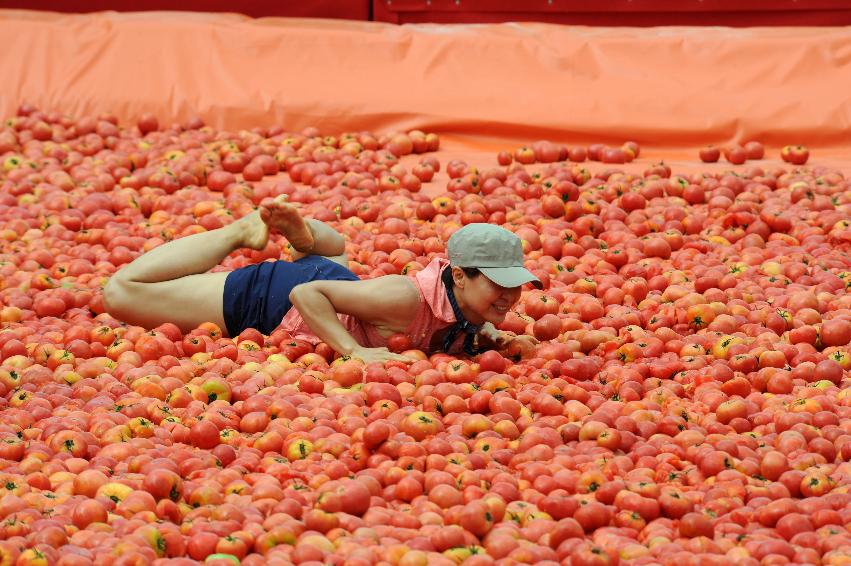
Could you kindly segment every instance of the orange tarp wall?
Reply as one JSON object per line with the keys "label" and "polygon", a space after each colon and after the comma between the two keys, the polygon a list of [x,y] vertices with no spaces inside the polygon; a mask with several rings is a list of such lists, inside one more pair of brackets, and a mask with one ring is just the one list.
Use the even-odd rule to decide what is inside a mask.
{"label": "orange tarp wall", "polygon": [[380,132],[416,128],[441,133],[456,143],[470,143],[480,147],[545,138],[565,143],[620,143],[631,138],[645,146],[677,148],[757,139],[771,146],[801,142],[840,155],[851,142],[851,29],[846,27],[794,28],[591,28],[528,23],[481,25],[394,25],[368,22],[271,18],[253,19],[232,14],[164,12],[73,15],[0,9],[0,33],[5,47],[0,51],[0,116],[11,116],[22,101],[74,115],[112,113],[124,121],[133,121],[146,110],[167,122],[199,115],[213,127],[233,129],[276,124],[295,130],[311,125],[330,133],[366,129]]}

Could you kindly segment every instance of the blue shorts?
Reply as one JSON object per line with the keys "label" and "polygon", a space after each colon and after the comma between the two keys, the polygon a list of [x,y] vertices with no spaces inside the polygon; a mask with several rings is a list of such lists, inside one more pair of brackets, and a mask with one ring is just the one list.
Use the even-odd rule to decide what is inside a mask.
{"label": "blue shorts", "polygon": [[347,268],[323,256],[309,255],[294,262],[283,261],[263,262],[235,270],[229,273],[225,281],[223,297],[223,317],[230,337],[235,337],[247,328],[254,328],[267,335],[275,329],[292,306],[288,296],[296,285],[316,280],[359,280],[357,276]]}

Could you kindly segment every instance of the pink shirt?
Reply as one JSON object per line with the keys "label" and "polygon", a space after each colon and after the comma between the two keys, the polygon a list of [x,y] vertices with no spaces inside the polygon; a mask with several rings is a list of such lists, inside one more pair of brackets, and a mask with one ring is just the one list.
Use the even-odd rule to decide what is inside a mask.
{"label": "pink shirt", "polygon": [[[452,325],[456,320],[441,279],[442,272],[449,266],[449,261],[442,258],[434,258],[424,269],[409,277],[419,290],[419,305],[415,316],[404,333],[412,337],[413,348],[428,352],[433,334]],[[359,344],[366,347],[387,347],[387,339],[380,334],[375,326],[345,314],[338,314],[339,319]],[[304,340],[315,345],[322,341],[314,335],[294,306],[283,318],[280,327],[290,333],[294,339]],[[464,341],[462,332],[457,341]]]}

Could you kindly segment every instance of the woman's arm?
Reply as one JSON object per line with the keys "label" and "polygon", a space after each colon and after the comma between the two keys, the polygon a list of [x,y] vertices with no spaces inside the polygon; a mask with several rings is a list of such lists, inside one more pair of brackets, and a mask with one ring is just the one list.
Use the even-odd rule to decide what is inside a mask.
{"label": "woman's arm", "polygon": [[367,348],[357,343],[338,318],[337,314],[346,314],[373,325],[402,330],[408,326],[416,314],[419,303],[418,291],[406,276],[386,276],[369,280],[357,281],[315,281],[296,286],[290,293],[290,300],[315,335],[340,354],[361,358],[366,362],[388,360],[410,361],[405,357],[391,352],[386,348]]}

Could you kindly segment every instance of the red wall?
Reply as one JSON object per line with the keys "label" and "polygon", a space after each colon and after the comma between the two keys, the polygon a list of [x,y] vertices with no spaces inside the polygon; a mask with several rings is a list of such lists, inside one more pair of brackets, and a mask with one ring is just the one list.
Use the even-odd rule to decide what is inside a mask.
{"label": "red wall", "polygon": [[658,26],[677,25],[700,26],[838,26],[851,24],[851,2],[843,0],[592,0],[473,0],[373,0],[373,20],[395,23],[496,23],[514,21],[537,21],[562,24],[604,26]]}
{"label": "red wall", "polygon": [[209,12],[234,12],[253,17],[287,17],[330,18],[356,20],[368,20],[370,16],[370,0],[185,0],[50,0],[0,0],[0,8],[27,9],[74,13],[79,12],[95,12],[111,10],[120,11],[154,11],[171,10]]}
{"label": "red wall", "polygon": [[371,20],[400,24],[411,23],[494,23],[514,21],[534,21],[563,24],[601,26],[659,26],[676,25],[699,26],[834,26],[851,25],[851,3],[847,0],[535,0],[242,0],[64,0],[0,0],[0,7],[64,12],[131,11],[150,11],[171,10],[213,12],[235,12],[254,17],[296,17]]}

